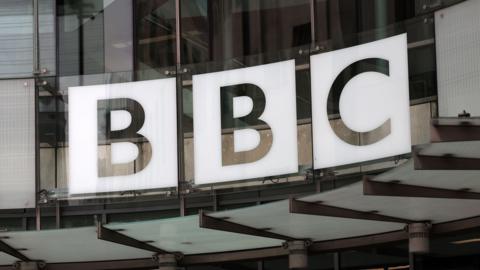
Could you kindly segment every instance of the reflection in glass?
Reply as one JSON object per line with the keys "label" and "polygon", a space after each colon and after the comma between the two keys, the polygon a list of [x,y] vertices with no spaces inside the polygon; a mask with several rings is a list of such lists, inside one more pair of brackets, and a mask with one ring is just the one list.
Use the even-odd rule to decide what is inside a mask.
{"label": "reflection in glass", "polygon": [[133,36],[132,22],[133,18],[131,1],[117,0],[108,1],[104,0],[61,0],[57,5],[58,38],[59,73],[61,75],[76,75],[91,74],[108,72],[133,71],[133,46],[132,42]]}
{"label": "reflection in glass", "polygon": [[[222,61],[234,58],[241,58],[246,56],[270,53],[305,45],[311,43],[309,10],[310,5],[308,0],[284,0],[280,1],[268,0],[261,1],[251,0],[212,0],[194,1],[182,0],[182,55],[184,64],[189,64],[212,61]],[[262,63],[267,57],[263,55],[258,58],[249,60]],[[236,65],[241,66],[246,65],[241,60],[237,60]]]}

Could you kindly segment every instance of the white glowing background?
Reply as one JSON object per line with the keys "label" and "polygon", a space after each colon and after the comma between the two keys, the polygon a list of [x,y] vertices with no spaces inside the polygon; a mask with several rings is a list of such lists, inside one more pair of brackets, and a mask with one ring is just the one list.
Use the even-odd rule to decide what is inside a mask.
{"label": "white glowing background", "polygon": [[[298,172],[297,143],[295,73],[294,60],[277,63],[220,72],[197,75],[193,76],[194,137],[195,184],[201,184],[214,183]],[[271,149],[263,158],[250,163],[222,166],[221,122],[220,107],[220,86],[249,83],[259,86],[264,91],[266,102],[265,110],[260,119],[269,124],[273,134],[273,140]],[[235,150],[247,150],[257,147],[260,138],[257,131],[253,130],[234,131]],[[248,114],[251,110],[253,103],[249,98],[234,98],[234,113],[236,117]]]}
{"label": "white glowing background", "polygon": [[[407,40],[407,34],[397,36],[341,50],[311,56],[312,121],[313,125],[314,165],[315,169],[330,167],[382,158],[411,152],[409,101]],[[380,73],[370,72],[359,74],[347,83],[340,98],[340,113],[346,126],[357,132],[367,132],[379,126],[387,119],[391,118],[391,134],[383,139],[371,145],[359,146],[350,145],[336,136],[329,123],[327,112],[327,101],[330,88],[338,74],[349,65],[364,58],[382,58],[389,61],[390,69],[390,76],[388,77]]]}
{"label": "white glowing background", "polygon": [[[133,190],[173,187],[177,186],[177,147],[176,124],[176,91],[175,78],[102,85],[69,87],[69,148],[70,162],[69,181],[69,194],[76,194]],[[145,123],[138,133],[142,134],[151,142],[152,156],[148,166],[136,174],[98,178],[97,169],[97,99],[132,98],[141,104],[145,112]],[[121,163],[130,161],[136,158],[138,154],[138,148],[129,142],[112,144],[112,159],[114,163]],[[131,115],[125,111],[112,112],[112,128],[119,129],[128,126],[131,120]]]}

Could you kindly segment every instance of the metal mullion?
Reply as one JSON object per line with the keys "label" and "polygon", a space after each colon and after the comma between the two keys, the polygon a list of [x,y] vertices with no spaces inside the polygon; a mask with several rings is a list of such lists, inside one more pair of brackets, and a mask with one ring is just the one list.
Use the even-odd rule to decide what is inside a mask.
{"label": "metal mullion", "polygon": [[177,176],[178,174],[177,186],[178,194],[180,202],[180,216],[185,216],[186,212],[186,205],[184,196],[183,191],[183,185],[185,173],[184,158],[184,144],[183,121],[183,92],[182,85],[181,66],[181,5],[180,0],[175,0],[175,23],[176,21],[175,30],[175,38],[176,42],[175,46],[176,54],[175,52],[176,58],[175,60],[176,64],[176,70],[175,74],[176,78],[176,88],[177,122],[177,171],[178,169]]}
{"label": "metal mullion", "polygon": [[36,230],[41,230],[41,213],[39,203],[40,177],[40,154],[39,131],[39,92],[36,83],[38,76],[40,68],[39,57],[39,15],[38,0],[33,0],[33,73],[34,77],[33,81],[34,93],[34,109],[35,117],[34,115],[35,143],[35,196]]}

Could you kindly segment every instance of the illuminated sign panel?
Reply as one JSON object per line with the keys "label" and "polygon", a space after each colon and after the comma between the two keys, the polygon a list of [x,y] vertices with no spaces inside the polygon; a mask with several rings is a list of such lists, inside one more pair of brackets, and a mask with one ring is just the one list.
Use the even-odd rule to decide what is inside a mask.
{"label": "illuminated sign panel", "polygon": [[[69,88],[69,96],[70,194],[93,193],[173,187],[177,187],[176,78],[156,80]],[[197,75],[193,75],[194,158],[195,184],[207,184],[296,173],[298,168],[295,66],[294,60],[232,70]],[[337,166],[408,153],[411,147],[410,134],[407,46],[406,34],[389,38],[341,50],[311,56],[312,121],[314,164],[315,169]],[[331,114],[338,114],[339,119],[329,120]]]}
{"label": "illuminated sign panel", "polygon": [[116,191],[150,189],[177,186],[176,93],[175,78],[169,79],[102,85],[75,87],[69,88],[69,154],[70,158],[69,189],[70,194],[109,192]]}
{"label": "illuminated sign panel", "polygon": [[[314,168],[318,169],[387,157],[406,153],[411,151],[410,131],[407,40],[405,34],[349,48],[311,56],[312,119],[314,154]],[[353,134],[354,138],[345,136],[339,131],[333,130],[332,123],[328,118],[328,110],[339,110],[339,130],[342,126],[349,134]]]}
{"label": "illuminated sign panel", "polygon": [[[213,183],[291,173],[295,173],[298,169],[297,146],[295,75],[295,67],[294,60],[277,63],[193,76],[194,137],[195,183],[200,184]],[[226,144],[222,139],[222,127],[229,123],[233,123],[233,144]],[[263,126],[261,131],[251,128],[259,125]]]}

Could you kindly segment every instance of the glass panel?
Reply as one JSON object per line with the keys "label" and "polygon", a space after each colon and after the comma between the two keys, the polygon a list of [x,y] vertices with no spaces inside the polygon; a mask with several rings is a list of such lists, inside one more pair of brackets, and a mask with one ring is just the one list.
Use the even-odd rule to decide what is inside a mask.
{"label": "glass panel", "polygon": [[40,257],[49,262],[71,262],[112,260],[116,260],[138,258],[147,258],[151,257],[152,252],[121,245],[107,241],[98,239],[95,226],[70,229],[34,231],[24,232],[12,232],[6,233],[2,236],[9,237],[3,241],[10,246],[20,246],[25,247],[26,251],[24,251],[25,256],[34,257]]}
{"label": "glass panel", "polygon": [[480,2],[476,1],[464,1],[466,2],[436,12],[435,17],[437,59],[439,92],[439,115],[443,117],[455,117],[465,111],[476,117],[480,116],[480,105],[479,107],[480,93],[479,89],[480,79],[480,22],[478,19],[478,12],[480,9]]}
{"label": "glass panel", "polygon": [[[175,71],[174,67],[165,65],[173,63],[174,53],[158,54],[158,49],[163,48],[175,39],[164,39],[164,25],[157,22],[164,19],[170,23],[169,34],[175,36],[175,13],[171,9],[173,1],[128,1],[118,0],[112,1],[96,0],[74,1],[67,0],[57,2],[59,57],[57,77],[46,77],[38,84],[39,92],[39,110],[40,160],[41,188],[46,196],[42,206],[46,209],[53,209],[55,199],[60,199],[62,205],[110,203],[133,200],[139,201],[158,200],[171,200],[176,193],[176,182],[166,189],[150,188],[116,188],[111,186],[113,192],[103,189],[98,189],[93,192],[84,192],[73,197],[71,179],[69,179],[71,158],[68,129],[73,130],[68,124],[69,112],[72,107],[69,89],[79,86],[104,85],[108,89],[107,98],[113,96],[118,83],[157,79],[169,79],[169,73],[164,71]],[[117,161],[105,159],[114,151],[124,151],[113,142],[99,146],[98,172],[113,175],[136,172],[142,171],[142,166],[147,163],[152,148],[148,140],[134,141],[140,154],[134,162],[116,167],[109,166]],[[117,110],[112,108],[112,116],[97,121],[97,125],[106,127],[109,120],[111,129],[117,123],[113,114],[128,107],[122,102],[108,105],[123,107]],[[134,124],[139,119],[140,111],[134,109],[129,115]],[[60,226],[75,226],[81,223],[80,219],[74,222],[62,221]],[[175,83],[170,92],[173,98],[168,104],[175,104]],[[162,116],[174,123],[175,113],[174,108],[171,116]],[[125,141],[138,138],[129,133]],[[121,220],[126,218],[120,215],[111,218]],[[82,94],[92,90],[81,90],[77,93]],[[170,166],[174,175],[177,175],[174,166]],[[169,144],[176,152],[175,142]],[[141,218],[148,218],[148,214],[140,214]],[[93,184],[94,189],[102,183],[98,182]],[[178,209],[178,204],[167,211]],[[111,157],[124,157],[124,154],[115,155]],[[90,225],[91,215],[86,222]],[[175,132],[176,126],[169,129]],[[166,162],[153,162],[158,165]],[[154,109],[148,108],[147,114]],[[142,91],[146,87],[139,86]],[[161,108],[166,106],[155,104]],[[153,120],[148,116],[148,122]],[[149,176],[150,180],[157,178]]]}
{"label": "glass panel", "polygon": [[135,37],[134,41],[136,46],[135,55],[135,69],[137,72],[137,80],[153,79],[164,76],[165,71],[169,70],[170,67],[175,65],[175,50],[176,46],[175,37],[175,0],[162,1],[139,0],[133,2],[134,6]]}
{"label": "glass panel", "polygon": [[281,240],[228,232],[217,230],[204,229],[199,227],[199,216],[194,216],[146,221],[111,224],[106,224],[106,228],[114,230],[122,229],[127,236],[137,239],[146,239],[151,240],[154,245],[164,250],[173,250],[182,252],[184,254],[191,254],[210,253],[237,250],[243,250],[276,246],[280,246],[282,242]]}
{"label": "glass panel", "polygon": [[1,80],[0,83],[0,190],[0,209],[17,208],[26,208],[35,207],[35,96],[34,79],[20,79],[18,80]]}
{"label": "glass panel", "polygon": [[[433,18],[432,14],[419,7],[417,1],[411,0],[406,1],[392,0],[361,0],[357,1],[337,0],[315,0],[315,45],[312,51],[313,56],[380,40],[405,33],[407,34],[408,52],[409,97],[412,104],[424,103],[425,104],[410,107],[410,120],[412,144],[429,143],[429,137],[423,130],[429,130],[428,123],[430,118],[435,112],[429,102],[435,98],[436,92],[435,44]],[[321,178],[321,191],[339,187],[352,181],[344,179],[339,175],[364,173],[368,171],[383,170],[397,165],[409,155],[405,149],[406,155],[399,155],[381,160],[333,167],[315,171],[315,175]],[[378,135],[354,132],[344,123],[339,114],[340,106],[328,106],[329,110],[330,125],[338,136],[343,138],[353,145],[370,144],[378,139],[381,129]],[[364,112],[372,111],[373,104],[368,103],[371,98],[363,100],[356,100]],[[352,78],[343,73],[339,81],[344,85]],[[333,94],[331,104],[340,104],[340,96]],[[374,81],[370,81],[368,88],[372,87]],[[335,155],[341,150],[336,149]],[[335,64],[331,64],[331,70]],[[364,84],[361,88],[367,88]],[[359,113],[355,117],[361,117]]]}
{"label": "glass panel", "polygon": [[[304,45],[309,45],[311,41],[309,9],[309,0],[267,0],[263,1],[247,0],[230,0],[226,1],[216,0],[190,1],[184,0],[181,3],[182,17],[182,64],[188,64],[210,62],[222,63],[223,68],[247,66],[268,62],[269,54],[277,55],[284,50],[289,51],[293,48]],[[270,61],[278,61],[278,58],[274,56]],[[244,57],[257,54],[257,57]]]}
{"label": "glass panel", "polygon": [[28,77],[32,76],[33,66],[33,9],[31,0],[8,0],[0,2],[0,78]]}
{"label": "glass panel", "polygon": [[40,59],[40,66],[42,74],[43,75],[51,76],[56,74],[56,43],[55,4],[55,0],[41,0],[43,1],[38,1],[39,5],[39,43],[40,51],[39,55]]}
{"label": "glass panel", "polygon": [[[242,0],[210,1],[181,1],[182,43],[182,56],[183,116],[185,164],[185,183],[181,183],[182,193],[207,193],[214,189],[238,190],[247,188],[252,189],[273,184],[286,185],[313,180],[309,176],[312,160],[311,146],[309,53],[311,39],[310,16],[310,1],[256,1]],[[287,125],[287,129],[283,131],[280,122]],[[275,165],[274,158],[283,156]],[[261,171],[259,165],[264,164]],[[216,112],[221,111],[220,117]]]}
{"label": "glass panel", "polygon": [[101,74],[101,73],[133,71],[133,24],[132,1],[126,0],[83,0],[79,1],[75,0],[63,0],[57,2],[58,43],[59,71],[59,75],[63,76],[89,74]]}
{"label": "glass panel", "polygon": [[338,0],[327,1],[323,0],[316,0],[316,17],[315,28],[317,45],[315,50],[323,51],[334,50],[357,45],[393,36],[398,34],[407,33],[409,48],[410,99],[415,100],[436,95],[436,78],[433,14],[417,14],[415,8],[416,3],[412,0],[362,0],[358,1]]}

